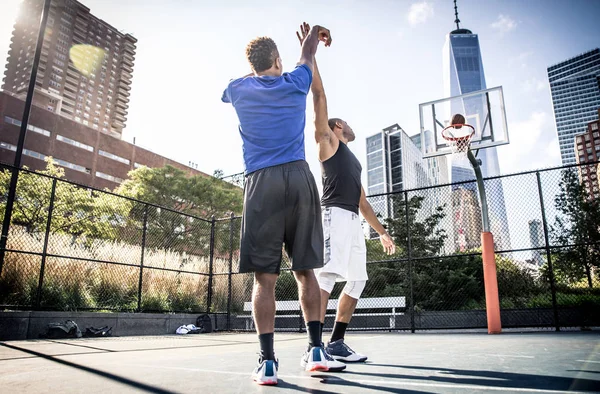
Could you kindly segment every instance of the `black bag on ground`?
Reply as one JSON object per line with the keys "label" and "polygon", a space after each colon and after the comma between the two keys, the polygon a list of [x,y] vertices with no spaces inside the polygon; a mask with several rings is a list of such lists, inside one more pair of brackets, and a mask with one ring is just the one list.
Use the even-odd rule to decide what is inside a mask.
{"label": "black bag on ground", "polygon": [[88,327],[85,332],[84,335],[86,337],[108,337],[112,335],[111,330],[112,332],[112,327],[105,326],[101,328]]}
{"label": "black bag on ground", "polygon": [[68,320],[63,323],[49,323],[48,325],[46,334],[40,334],[40,338],[54,339],[77,338],[81,338],[82,334],[80,330],[75,322],[71,320]]}
{"label": "black bag on ground", "polygon": [[211,317],[207,314],[203,314],[198,317],[196,321],[196,325],[199,329],[201,333],[210,333],[213,331]]}

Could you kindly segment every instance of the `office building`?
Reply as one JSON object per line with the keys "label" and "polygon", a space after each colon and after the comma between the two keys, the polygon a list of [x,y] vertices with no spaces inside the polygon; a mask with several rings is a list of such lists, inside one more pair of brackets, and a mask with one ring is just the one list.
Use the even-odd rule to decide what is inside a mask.
{"label": "office building", "polygon": [[[531,248],[540,248],[545,246],[544,234],[543,229],[542,222],[536,219],[528,221],[529,227]],[[532,259],[534,263],[538,266],[542,266],[544,262],[542,257],[545,253],[543,249],[532,250]]]}
{"label": "office building", "polygon": [[[396,123],[367,138],[367,194],[371,196],[370,201],[376,213],[380,214],[382,218],[393,218],[395,214],[394,202],[405,198],[397,192],[448,183],[448,172],[446,162],[446,158],[442,156],[423,160],[421,149],[417,146],[421,144],[419,135],[411,137]],[[426,196],[416,219],[421,219],[433,213],[436,207],[443,205],[441,190],[437,188],[424,190],[420,195]],[[371,232],[371,237],[375,237],[377,233]],[[415,195],[410,194],[409,199]]]}
{"label": "office building", "polygon": [[[162,167],[168,164],[192,174],[208,175],[112,136],[36,106],[32,106],[21,164],[33,170],[42,170],[46,168],[45,158],[50,157],[59,165],[65,168],[65,178],[74,182],[102,189],[114,190],[128,175],[129,171],[144,166],[152,168]],[[13,164],[25,101],[0,91],[0,163]]]}
{"label": "office building", "polygon": [[584,186],[589,196],[596,198],[600,197],[598,174],[599,167],[597,163],[600,159],[600,109],[598,109],[598,119],[588,123],[586,132],[575,137],[575,144],[576,162],[581,165],[578,168],[580,180]]}
{"label": "office building", "polygon": [[560,148],[562,164],[575,164],[577,155],[573,144],[575,136],[586,132],[588,123],[597,119],[597,111],[600,106],[600,48],[590,51],[551,66],[547,69]]}
{"label": "office building", "polygon": [[[457,13],[456,20],[457,28],[448,34],[443,49],[443,73],[444,93],[445,97],[455,96],[486,89],[486,82],[478,35],[467,29],[460,27]],[[486,182],[486,187],[490,220],[490,224],[497,250],[507,250],[511,249],[503,187],[501,179],[493,179]],[[477,158],[481,160],[481,170],[484,178],[501,175],[496,146],[479,150]],[[468,161],[451,163],[451,179],[453,183],[476,179]],[[480,99],[464,103],[470,106],[470,112],[480,112],[480,119],[484,119],[487,111]],[[453,187],[453,192],[459,189],[476,190],[476,184],[472,182]]]}
{"label": "office building", "polygon": [[[34,105],[104,133],[121,138],[126,124],[137,40],[132,35],[124,33],[93,15],[88,7],[74,0],[52,0],[49,13],[36,82]],[[38,34],[43,0],[24,0],[14,29],[1,89],[24,99],[28,88],[32,63]],[[87,65],[85,70],[76,67],[76,63]]]}
{"label": "office building", "polygon": [[453,218],[454,234],[454,246],[453,250],[457,252],[464,252],[475,249],[480,247],[481,243],[481,232],[482,228],[481,213],[478,197],[476,191],[468,189],[459,188],[452,191]]}

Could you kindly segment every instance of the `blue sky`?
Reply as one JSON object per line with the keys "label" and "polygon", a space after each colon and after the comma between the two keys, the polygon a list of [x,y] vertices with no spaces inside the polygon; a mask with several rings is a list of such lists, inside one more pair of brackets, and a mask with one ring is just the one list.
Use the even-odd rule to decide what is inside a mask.
{"label": "blue sky", "polygon": [[[286,68],[291,69],[298,58],[299,48],[295,35],[296,26],[303,21],[330,27],[334,39],[332,48],[319,48],[318,56],[329,101],[330,114],[348,120],[358,137],[351,147],[364,165],[366,137],[396,122],[410,134],[418,133],[418,103],[442,98],[442,47],[447,33],[453,29],[453,4],[451,0],[423,1],[276,1],[263,1],[250,5],[246,1],[136,0],[86,0],[91,12],[120,29],[131,33],[139,39],[128,122],[124,138],[181,162],[194,161],[204,173],[220,168],[227,174],[242,171],[241,140],[237,131],[237,119],[232,108],[220,102],[221,93],[229,79],[249,72],[243,51],[247,42],[257,35],[270,35],[277,42]],[[479,36],[488,87],[502,85],[504,89],[511,144],[499,150],[501,172],[507,173],[559,164],[559,152],[546,73],[547,66],[600,46],[599,0],[517,0],[492,1],[458,0],[461,23]],[[0,18],[0,53],[7,54],[11,30],[19,0],[3,0]],[[312,137],[312,102],[309,98],[306,143],[307,158],[314,174],[320,174]]]}
{"label": "blue sky", "polygon": [[[320,47],[317,55],[328,98],[330,115],[348,120],[358,137],[350,146],[366,169],[365,138],[396,122],[411,135],[419,132],[418,104],[442,98],[442,49],[447,33],[454,29],[454,13],[452,0],[415,1],[395,0],[264,1],[256,2],[226,0],[218,2],[205,0],[85,0],[91,12],[118,28],[132,34],[139,40],[134,72],[129,117],[123,137],[153,151],[186,164],[191,161],[207,174],[221,168],[227,175],[243,170],[241,142],[237,129],[237,118],[231,106],[221,103],[220,97],[229,80],[250,72],[243,53],[247,42],[256,36],[269,35],[277,42],[286,70],[294,67],[300,51],[294,31],[302,21],[326,26],[332,30],[333,44],[330,48]],[[459,0],[461,25],[479,35],[487,87],[503,85],[511,144],[499,148],[500,169],[503,174],[559,165],[560,157],[546,71],[548,66],[600,46],[600,0]],[[523,201],[538,200],[532,177],[527,189],[521,180],[507,179],[504,186],[513,247],[529,247],[527,220],[540,217],[534,206],[523,206]],[[0,54],[7,54],[13,25],[20,0],[2,0],[0,16]],[[313,173],[318,179],[320,170],[312,135],[312,101],[309,97],[307,109],[306,154]],[[551,179],[548,186],[557,187]]]}

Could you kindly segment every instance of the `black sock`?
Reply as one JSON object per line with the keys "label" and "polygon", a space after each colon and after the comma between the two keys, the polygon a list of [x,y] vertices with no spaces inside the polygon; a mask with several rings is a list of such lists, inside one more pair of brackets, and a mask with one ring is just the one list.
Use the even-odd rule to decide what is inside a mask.
{"label": "black sock", "polygon": [[321,340],[320,329],[321,325],[320,321],[316,320],[318,321],[313,321],[307,322],[307,325],[306,325],[309,338],[309,346],[314,347],[320,347],[322,342]]}
{"label": "black sock", "polygon": [[320,336],[322,342],[323,334],[324,323],[320,323]]}
{"label": "black sock", "polygon": [[260,344],[261,354],[264,360],[274,360],[274,352],[273,348],[274,340],[274,333],[269,333],[267,334],[259,334],[259,340]]}
{"label": "black sock", "polygon": [[345,323],[337,321],[335,323],[330,341],[333,342],[344,338],[345,332],[348,325],[348,323]]}

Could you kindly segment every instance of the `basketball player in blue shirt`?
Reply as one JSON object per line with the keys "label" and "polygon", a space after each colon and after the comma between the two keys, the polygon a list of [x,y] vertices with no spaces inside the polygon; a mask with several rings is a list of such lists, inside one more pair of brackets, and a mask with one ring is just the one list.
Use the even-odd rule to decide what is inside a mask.
{"label": "basketball player in blue shirt", "polygon": [[333,371],[345,369],[344,364],[334,360],[322,348],[320,322],[320,290],[313,269],[323,267],[323,236],[319,195],[314,178],[305,159],[304,137],[306,102],[312,81],[313,59],[320,41],[328,46],[332,43],[329,30],[320,26],[313,26],[303,43],[299,62],[293,71],[284,73],[276,44],[268,37],[256,38],[247,45],[246,54],[253,73],[245,77],[231,81],[223,93],[222,101],[232,104],[240,121],[239,130],[242,140],[246,179],[245,183],[240,256],[240,273],[254,272],[253,313],[261,350],[258,365],[253,373],[253,378],[258,384],[277,385],[278,362],[275,358],[273,347],[275,308],[275,286],[280,270],[283,245],[292,263],[292,270],[297,281],[300,300],[309,338],[309,347],[300,361],[306,371]]}

